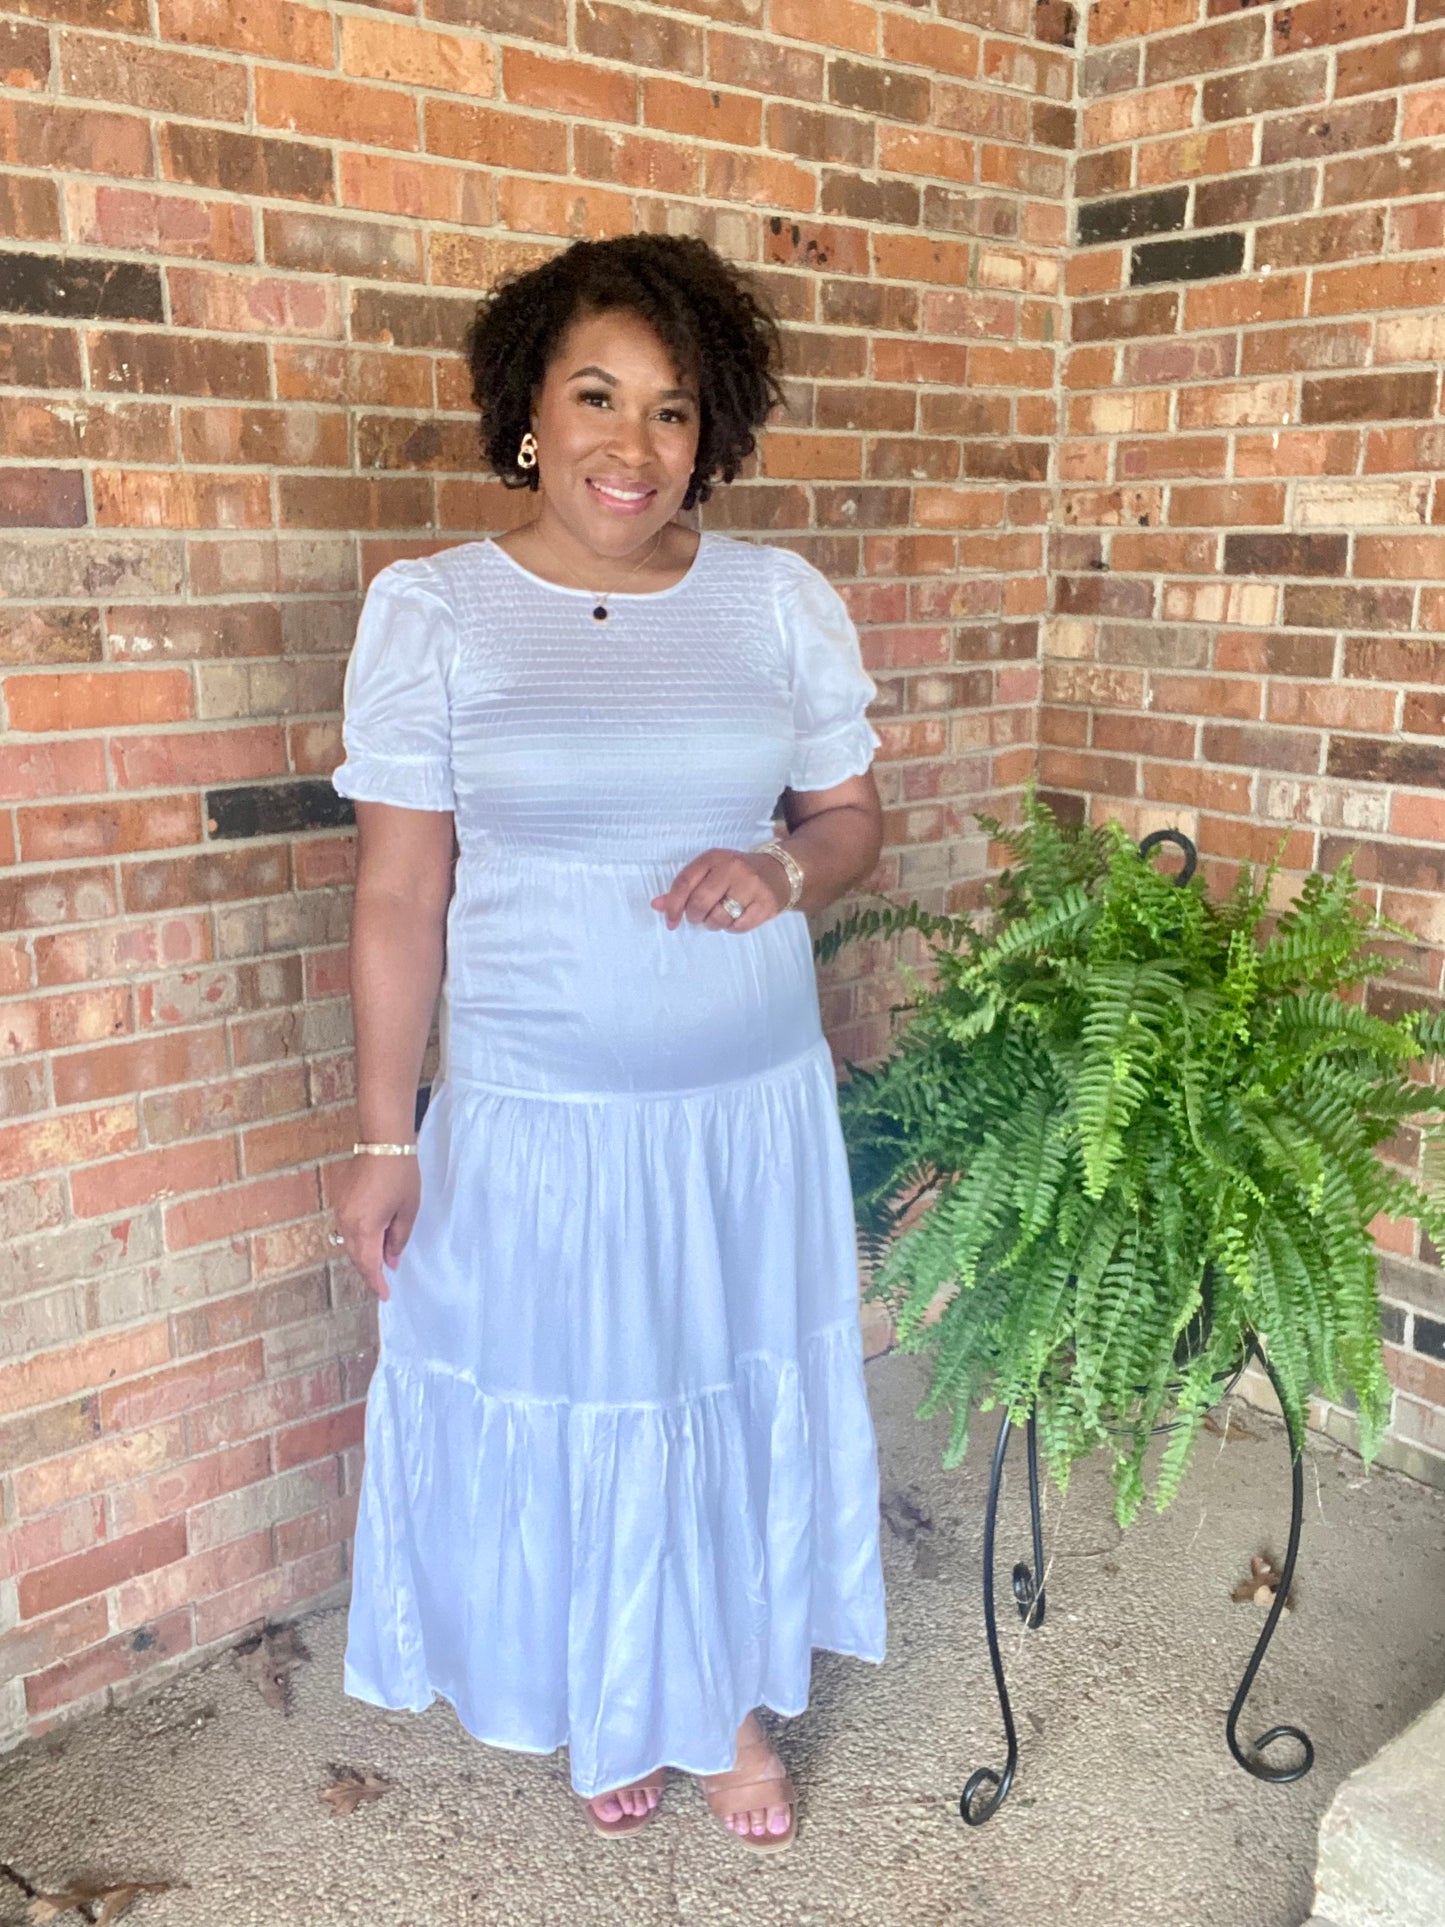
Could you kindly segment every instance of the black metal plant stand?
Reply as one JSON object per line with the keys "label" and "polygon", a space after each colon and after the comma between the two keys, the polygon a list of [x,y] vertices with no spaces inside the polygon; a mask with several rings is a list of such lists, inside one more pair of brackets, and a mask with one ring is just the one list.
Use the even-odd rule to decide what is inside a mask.
{"label": "black metal plant stand", "polygon": [[[1292,1512],[1286,1554],[1273,1602],[1225,1721],[1227,1743],[1234,1760],[1253,1777],[1274,1784],[1289,1784],[1305,1777],[1315,1762],[1310,1737],[1298,1727],[1280,1723],[1263,1732],[1246,1751],[1237,1738],[1240,1717],[1288,1600],[1298,1553],[1304,1505],[1303,1458],[1286,1428],[1292,1467]],[[1006,1745],[1003,1771],[983,1765],[968,1778],[960,1797],[961,1818],[973,1828],[985,1825],[1010,1795],[1019,1759],[1018,1737],[1004,1671],[997,1621],[995,1593],[995,1541],[1004,1470],[1014,1425],[1005,1410],[997,1437],[991,1469],[983,1539],[983,1600],[986,1635]],[[1012,1591],[1025,1629],[1036,1630],[1045,1621],[1046,1599],[1036,1418],[1029,1413],[1026,1430],[1033,1564],[1018,1562],[1012,1572]],[[1185,884],[1194,873],[1198,854],[1190,838],[1175,830],[1160,830],[1145,838],[1139,847],[1145,856],[1164,843],[1173,843],[1183,851],[1184,865],[1176,881]],[[1289,1764],[1271,1764],[1263,1755],[1280,1741],[1292,1741],[1300,1752]],[[1257,1347],[1251,1348],[1278,1394],[1280,1389],[1273,1367]]]}
{"label": "black metal plant stand", "polygon": [[[1228,1713],[1225,1739],[1236,1762],[1253,1777],[1274,1784],[1289,1784],[1305,1777],[1314,1765],[1314,1746],[1305,1732],[1292,1724],[1277,1724],[1261,1734],[1247,1751],[1239,1743],[1237,1725],[1288,1599],[1298,1556],[1304,1501],[1303,1458],[1292,1442],[1292,1509],[1287,1549],[1272,1605]],[[994,1451],[985,1519],[983,1550],[983,1591],[986,1634],[1007,1749],[1004,1768],[980,1767],[969,1778],[960,1797],[960,1815],[969,1826],[980,1827],[993,1817],[1012,1789],[1019,1756],[1017,1732],[1004,1672],[995,1607],[995,1540],[1004,1468],[1013,1427],[1005,1412]],[[1036,1428],[1032,1413],[1026,1425],[1033,1556],[1033,1567],[1021,1562],[1013,1568],[1012,1587],[1021,1620],[1030,1631],[1043,1623],[1046,1606]],[[1273,1764],[1262,1756],[1280,1741],[1294,1741],[1300,1756],[1287,1764]],[[1278,1380],[1268,1360],[1255,1351],[1278,1395]]]}

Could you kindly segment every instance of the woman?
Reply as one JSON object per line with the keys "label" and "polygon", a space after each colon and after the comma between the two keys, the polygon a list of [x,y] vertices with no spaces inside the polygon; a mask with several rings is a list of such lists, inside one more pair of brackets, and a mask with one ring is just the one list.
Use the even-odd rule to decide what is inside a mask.
{"label": "woman", "polygon": [[[421,1709],[440,1693],[482,1742],[539,1753],[568,1744],[573,1785],[602,1832],[631,1833],[655,1810],[667,1766],[702,1775],[712,1811],[748,1844],[773,1850],[793,1839],[793,1789],[753,1710],[803,1711],[814,1646],[880,1661],[885,1650],[875,1448],[864,1390],[850,1196],[805,920],[868,875],[880,849],[866,678],[846,609],[818,573],[792,554],[696,533],[678,517],[739,469],[777,396],[777,328],[737,274],[700,241],[641,236],[576,245],[483,303],[469,345],[487,457],[507,484],[535,491],[535,516],[511,534],[387,568],[369,589],[348,674],[341,793],[356,800],[360,843],[351,960],[361,1138],[334,1233],[381,1300],[381,1359],[370,1390],[346,1669],[347,1691],[382,1706]],[[445,959],[441,1071],[415,1147],[414,1096]],[[773,806],[784,789],[788,834],[773,841]]]}

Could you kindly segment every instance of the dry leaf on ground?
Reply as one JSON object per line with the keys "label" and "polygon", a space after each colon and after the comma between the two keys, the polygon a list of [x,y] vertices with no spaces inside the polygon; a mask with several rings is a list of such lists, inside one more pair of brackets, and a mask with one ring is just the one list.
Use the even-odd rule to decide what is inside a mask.
{"label": "dry leaf on ground", "polygon": [[353,1768],[333,1765],[330,1770],[332,1775],[331,1782],[320,1790],[319,1798],[337,1816],[349,1815],[361,1804],[377,1800],[389,1789],[391,1782],[368,1769],[364,1774]]}
{"label": "dry leaf on ground", "polygon": [[[1236,1585],[1230,1597],[1236,1603],[1254,1603],[1267,1606],[1272,1604],[1279,1587],[1281,1576],[1278,1566],[1269,1553],[1252,1555],[1250,1562],[1250,1576]],[[1287,1610],[1293,1610],[1294,1600],[1292,1592],[1285,1602]]]}
{"label": "dry leaf on ground", "polygon": [[[75,1883],[58,1892],[36,1894],[29,1903],[29,1915],[34,1927],[41,1927],[71,1910],[80,1910],[98,1927],[108,1927],[122,1916],[139,1895],[169,1891],[174,1883],[160,1881],[156,1882],[128,1882],[106,1885]],[[97,1903],[100,1908],[98,1915],[89,1912]]]}
{"label": "dry leaf on ground", "polygon": [[288,1715],[291,1709],[291,1673],[310,1657],[295,1626],[267,1625],[262,1632],[236,1647],[236,1658],[241,1671],[252,1680],[267,1703]]}
{"label": "dry leaf on ground", "polygon": [[1214,1413],[1208,1413],[1203,1420],[1204,1429],[1228,1442],[1251,1439],[1255,1436],[1248,1426],[1229,1413],[1222,1422]]}

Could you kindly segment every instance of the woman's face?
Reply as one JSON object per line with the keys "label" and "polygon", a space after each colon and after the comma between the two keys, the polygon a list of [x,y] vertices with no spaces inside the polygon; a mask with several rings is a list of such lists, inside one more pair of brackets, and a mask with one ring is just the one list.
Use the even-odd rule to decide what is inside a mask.
{"label": "woman's face", "polygon": [[603,557],[626,556],[654,538],[681,508],[693,470],[699,436],[699,408],[695,379],[675,369],[668,350],[650,326],[635,314],[620,310],[580,315],[563,338],[535,398],[533,417],[544,512],[557,516],[573,538]]}

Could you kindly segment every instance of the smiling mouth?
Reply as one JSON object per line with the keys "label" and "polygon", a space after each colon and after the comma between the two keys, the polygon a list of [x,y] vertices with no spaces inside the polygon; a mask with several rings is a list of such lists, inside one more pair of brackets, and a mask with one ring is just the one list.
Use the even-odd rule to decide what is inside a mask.
{"label": "smiling mouth", "polygon": [[636,512],[650,503],[656,497],[656,488],[631,484],[610,484],[588,477],[587,484],[590,491],[609,507],[626,512]]}

